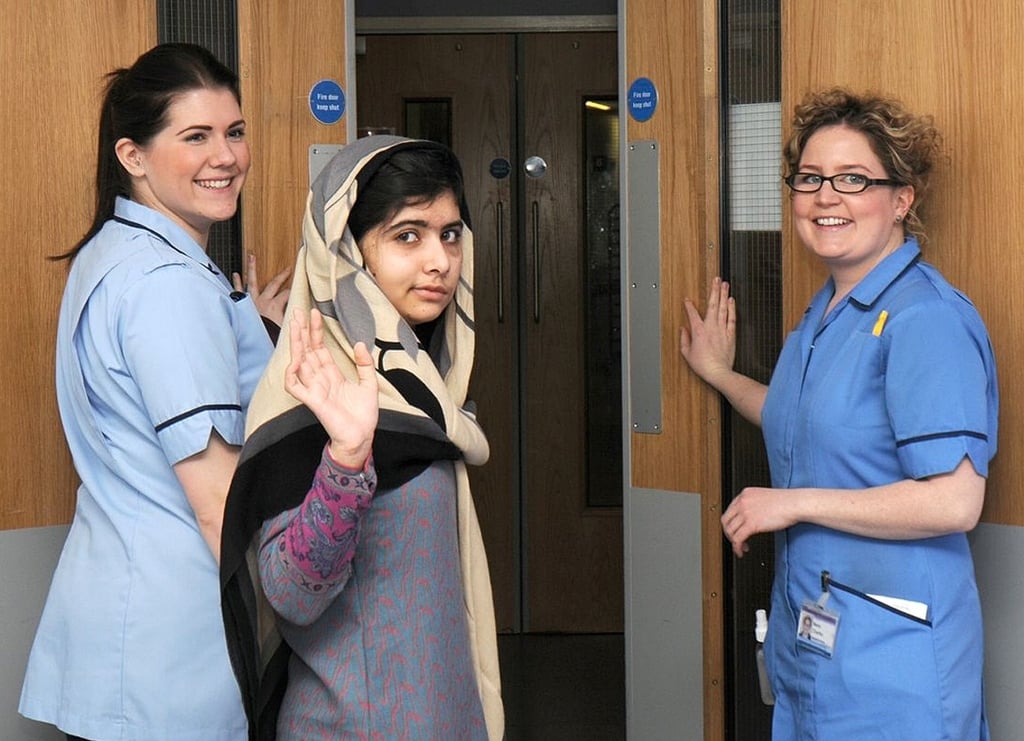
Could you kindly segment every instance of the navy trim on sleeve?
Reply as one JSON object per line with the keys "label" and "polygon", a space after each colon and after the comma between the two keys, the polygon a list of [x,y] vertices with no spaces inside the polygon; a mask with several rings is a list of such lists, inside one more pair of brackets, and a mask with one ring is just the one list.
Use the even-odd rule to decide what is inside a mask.
{"label": "navy trim on sleeve", "polygon": [[906,446],[910,444],[932,440],[959,437],[971,437],[987,442],[988,436],[983,433],[967,430],[954,431],[924,435],[897,441],[896,444],[897,448]]}
{"label": "navy trim on sleeve", "polygon": [[242,412],[242,407],[238,404],[218,404],[214,405],[207,405],[201,406],[167,420],[155,426],[155,432],[159,432],[174,424],[197,414],[207,411],[221,411],[225,410]]}

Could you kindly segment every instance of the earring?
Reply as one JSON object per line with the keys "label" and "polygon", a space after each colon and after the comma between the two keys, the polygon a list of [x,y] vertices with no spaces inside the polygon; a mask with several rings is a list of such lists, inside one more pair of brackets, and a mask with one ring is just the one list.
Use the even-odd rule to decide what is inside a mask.
{"label": "earring", "polygon": [[895,217],[895,222],[896,224],[900,224],[903,220],[903,215],[899,214]]}

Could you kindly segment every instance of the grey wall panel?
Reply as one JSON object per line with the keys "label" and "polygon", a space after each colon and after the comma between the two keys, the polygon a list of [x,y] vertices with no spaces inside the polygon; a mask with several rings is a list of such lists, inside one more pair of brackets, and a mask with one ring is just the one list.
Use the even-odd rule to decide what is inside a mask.
{"label": "grey wall panel", "polygon": [[67,526],[0,531],[0,613],[0,738],[4,741],[57,741],[65,738],[52,727],[27,720],[18,715],[17,708],[26,661],[57,560],[68,530]]}
{"label": "grey wall panel", "polygon": [[698,495],[627,488],[625,508],[627,737],[639,741],[663,739],[702,741],[703,737],[703,654],[701,561],[701,499]]}
{"label": "grey wall panel", "polygon": [[985,689],[988,716],[993,739],[1019,739],[1024,731],[1024,705],[1021,701],[1021,689],[1024,685],[1024,571],[1024,528],[1004,525],[981,524],[969,536],[974,557],[983,613],[985,636]]}

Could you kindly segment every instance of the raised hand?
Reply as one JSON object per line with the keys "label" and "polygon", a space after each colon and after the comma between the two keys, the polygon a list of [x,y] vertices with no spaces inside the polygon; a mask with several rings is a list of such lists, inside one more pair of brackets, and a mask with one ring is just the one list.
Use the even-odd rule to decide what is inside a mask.
{"label": "raised hand", "polygon": [[735,299],[729,295],[729,284],[717,277],[712,280],[709,290],[707,306],[703,319],[691,299],[685,299],[684,306],[690,328],[682,327],[680,331],[680,352],[692,369],[704,380],[716,387],[722,376],[732,370],[736,351],[736,314]]}
{"label": "raised hand", "polygon": [[290,292],[290,286],[286,283],[292,269],[286,268],[277,274],[260,290],[255,255],[250,253],[246,256],[245,279],[237,272],[232,274],[232,283],[235,290],[249,293],[260,315],[270,320],[279,326],[283,325],[284,314]]}
{"label": "raised hand", "polygon": [[378,385],[371,355],[362,341],[353,347],[358,379],[357,383],[346,379],[331,354],[323,345],[323,318],[316,309],[311,309],[308,319],[302,312],[295,312],[290,324],[290,341],[291,361],[285,372],[285,389],[314,413],[330,436],[330,454],[339,465],[354,470],[362,469],[370,452],[378,417]]}

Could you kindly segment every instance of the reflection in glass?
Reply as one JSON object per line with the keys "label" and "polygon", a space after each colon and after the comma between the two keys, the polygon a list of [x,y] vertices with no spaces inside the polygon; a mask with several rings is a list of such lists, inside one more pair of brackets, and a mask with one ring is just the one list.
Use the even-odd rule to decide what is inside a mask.
{"label": "reflection in glass", "polygon": [[359,126],[357,129],[357,138],[362,138],[367,136],[380,135],[396,135],[396,129],[391,126]]}
{"label": "reflection in glass", "polygon": [[620,258],[619,211],[619,127],[617,99],[613,96],[588,96],[583,102],[584,140],[584,209],[586,222],[585,317],[585,339],[587,455],[587,505],[597,507],[622,506],[622,433]]}

